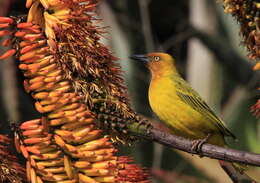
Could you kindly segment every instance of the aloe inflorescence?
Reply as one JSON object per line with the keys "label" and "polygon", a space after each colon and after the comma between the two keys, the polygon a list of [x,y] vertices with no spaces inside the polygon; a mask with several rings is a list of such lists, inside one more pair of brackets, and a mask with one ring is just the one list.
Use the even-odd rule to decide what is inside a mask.
{"label": "aloe inflorescence", "polygon": [[259,12],[260,8],[260,4],[258,1],[254,0],[249,1],[239,0],[225,0],[223,1],[224,5],[224,9],[226,13],[230,13],[231,14],[237,19],[240,24],[240,30],[242,35],[244,39],[244,43],[247,47],[249,51],[249,58],[252,59],[259,59],[260,57],[260,46],[259,42],[260,38],[259,30],[260,26],[260,16]]}
{"label": "aloe inflorescence", "polygon": [[[64,73],[64,77],[70,81],[74,90],[81,96],[83,101],[91,112],[95,115],[101,128],[108,132],[113,140],[125,143],[130,142],[133,137],[128,134],[127,125],[142,121],[130,107],[124,82],[121,76],[121,69],[115,58],[110,52],[107,47],[100,42],[100,37],[106,30],[98,25],[100,20],[95,16],[94,11],[96,5],[96,1],[69,1],[61,0],[59,1],[48,1],[41,7],[39,3],[35,8],[34,4],[39,2],[35,2],[30,5],[30,9],[28,17],[28,21],[44,25],[45,31],[50,47],[53,52],[58,65],[61,67]],[[36,16],[29,15],[30,13],[39,14]],[[35,17],[41,17],[40,13],[44,14],[42,18]]]}
{"label": "aloe inflorescence", "polygon": [[21,123],[16,133],[15,138],[16,149],[27,159],[26,168],[28,180],[33,183],[50,182],[68,183],[85,182],[137,182],[141,183],[149,182],[147,172],[133,163],[131,158],[116,156],[117,149],[113,146],[112,142],[130,143],[134,139],[128,131],[127,125],[134,123],[142,123],[142,120],[130,109],[120,67],[106,46],[100,43],[100,35],[104,32],[103,28],[94,24],[98,21],[94,12],[96,1],[90,0],[27,0],[26,5],[29,9],[28,17],[15,18],[0,17],[1,36],[9,36],[2,45],[12,47],[0,56],[1,60],[14,54],[20,61],[19,68],[25,75],[24,88],[35,100],[35,108],[43,117]]}
{"label": "aloe inflorescence", "polygon": [[[233,15],[237,20],[240,24],[240,31],[242,35],[244,40],[243,41],[244,44],[247,48],[249,52],[248,57],[249,59],[258,61],[257,62],[253,69],[255,70],[259,70],[260,68],[260,14],[260,2],[257,0],[223,0],[224,9],[226,13],[229,13]],[[253,113],[258,117],[260,117],[260,98],[255,105],[251,108]]]}

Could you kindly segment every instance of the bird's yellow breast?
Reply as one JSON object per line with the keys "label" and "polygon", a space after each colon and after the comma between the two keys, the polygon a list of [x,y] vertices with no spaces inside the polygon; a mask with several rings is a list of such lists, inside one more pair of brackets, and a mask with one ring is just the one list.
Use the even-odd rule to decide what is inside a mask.
{"label": "bird's yellow breast", "polygon": [[213,144],[221,145],[224,143],[223,138],[219,132],[216,126],[211,123],[208,119],[204,117],[204,115],[195,110],[190,106],[184,103],[179,97],[176,93],[176,84],[172,78],[172,76],[166,77],[168,76],[160,77],[153,76],[149,88],[149,102],[152,109],[157,115],[160,119],[164,121],[173,131],[177,135],[192,139],[205,138],[209,133],[213,134],[212,138],[208,141]]}

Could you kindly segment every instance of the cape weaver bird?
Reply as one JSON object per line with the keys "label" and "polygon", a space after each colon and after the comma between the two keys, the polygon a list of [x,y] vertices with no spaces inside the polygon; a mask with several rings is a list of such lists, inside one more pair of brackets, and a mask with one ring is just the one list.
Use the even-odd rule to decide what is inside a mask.
{"label": "cape weaver bird", "polygon": [[[179,74],[176,68],[174,59],[169,54],[163,53],[150,53],[146,55],[134,55],[130,58],[141,61],[146,63],[152,75],[152,77],[149,88],[149,102],[152,109],[161,120],[171,129],[173,134],[194,140],[199,139],[205,139],[200,142],[208,141],[208,143],[220,146],[225,146],[225,141],[224,137],[227,136],[235,137],[229,130],[221,119],[217,116],[200,96]],[[233,164],[235,168],[241,172],[245,168],[242,166],[237,164]]]}

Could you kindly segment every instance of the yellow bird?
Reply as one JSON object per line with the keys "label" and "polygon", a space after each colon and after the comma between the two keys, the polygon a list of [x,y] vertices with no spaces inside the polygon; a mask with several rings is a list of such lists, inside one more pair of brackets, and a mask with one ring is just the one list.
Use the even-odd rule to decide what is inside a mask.
{"label": "yellow bird", "polygon": [[[225,146],[225,141],[224,136],[229,136],[235,138],[235,137],[229,130],[221,119],[217,116],[200,96],[179,74],[176,68],[174,59],[169,54],[163,53],[150,53],[146,55],[135,55],[130,58],[145,62],[146,62],[149,69],[152,75],[152,77],[149,88],[149,102],[152,109],[161,120],[166,123],[168,127],[172,129],[172,133],[190,139],[206,139],[208,143],[220,146]],[[236,169],[241,171],[243,169],[240,165],[236,164]]]}

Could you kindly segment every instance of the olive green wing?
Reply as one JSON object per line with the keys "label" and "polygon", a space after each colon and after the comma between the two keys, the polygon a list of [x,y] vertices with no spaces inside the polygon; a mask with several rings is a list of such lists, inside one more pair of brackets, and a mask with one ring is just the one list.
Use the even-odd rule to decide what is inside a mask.
{"label": "olive green wing", "polygon": [[221,119],[219,119],[216,115],[194,89],[192,89],[190,85],[184,80],[180,78],[174,78],[175,82],[176,92],[179,98],[185,103],[192,107],[193,109],[202,114],[209,119],[209,121],[213,122],[220,131],[225,135],[233,137],[234,139],[236,138],[234,134],[230,131],[228,129]]}

